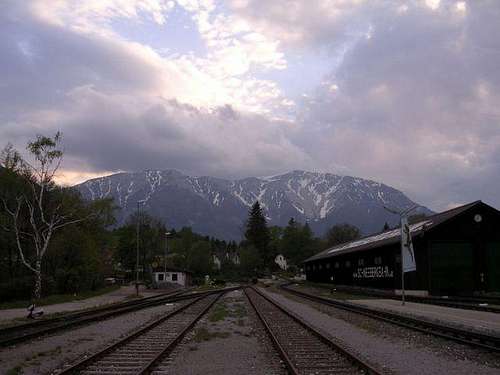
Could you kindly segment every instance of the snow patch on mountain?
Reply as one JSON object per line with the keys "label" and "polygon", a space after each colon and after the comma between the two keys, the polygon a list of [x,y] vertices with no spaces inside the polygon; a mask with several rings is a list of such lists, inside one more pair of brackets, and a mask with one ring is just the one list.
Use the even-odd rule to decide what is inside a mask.
{"label": "snow patch on mountain", "polygon": [[[215,227],[222,226],[221,222],[234,220],[234,231],[241,235],[241,229],[249,209],[256,201],[260,202],[266,216],[272,225],[284,225],[292,216],[297,219],[327,226],[329,223],[346,221],[359,224],[365,231],[380,226],[379,221],[395,220],[384,210],[384,206],[405,209],[415,204],[399,191],[381,183],[356,177],[342,176],[326,173],[299,171],[294,171],[284,174],[257,178],[253,177],[236,180],[228,180],[206,176],[202,177],[188,176],[173,170],[149,170],[137,173],[123,173],[91,180],[76,186],[85,198],[91,200],[112,197],[121,208],[119,221],[131,214],[137,201],[143,202],[146,209],[170,220],[175,216],[182,216],[182,225],[190,225],[191,221],[197,225],[207,225],[206,220],[212,221],[211,225]],[[422,212],[432,212],[424,208]]]}

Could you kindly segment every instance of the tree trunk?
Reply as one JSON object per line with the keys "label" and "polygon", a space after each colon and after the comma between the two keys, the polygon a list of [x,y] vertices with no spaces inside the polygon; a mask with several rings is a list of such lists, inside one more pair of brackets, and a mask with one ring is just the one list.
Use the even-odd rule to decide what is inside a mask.
{"label": "tree trunk", "polygon": [[35,282],[34,297],[34,301],[35,303],[39,301],[41,297],[42,280],[41,265],[41,260],[37,259],[35,263]]}

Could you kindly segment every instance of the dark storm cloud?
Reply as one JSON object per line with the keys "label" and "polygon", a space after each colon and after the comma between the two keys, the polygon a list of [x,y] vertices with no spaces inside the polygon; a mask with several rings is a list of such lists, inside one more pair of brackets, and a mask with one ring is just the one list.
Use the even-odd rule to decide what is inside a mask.
{"label": "dark storm cloud", "polygon": [[495,2],[468,2],[466,15],[459,14],[455,8],[456,2],[442,3],[442,10],[436,11],[423,7],[414,7],[399,15],[392,15],[389,23],[387,13],[371,19],[374,31],[370,38],[361,39],[329,79],[338,86],[338,90],[329,90],[329,83],[320,89],[304,115],[304,133],[298,141],[318,160],[330,159],[341,165],[345,165],[351,173],[380,179],[403,189],[419,200],[441,210],[450,204],[483,199],[500,207],[500,194],[490,187],[500,185],[498,150],[500,143],[500,87],[499,82],[500,72],[491,61],[500,62],[500,25],[498,21],[500,4]]}

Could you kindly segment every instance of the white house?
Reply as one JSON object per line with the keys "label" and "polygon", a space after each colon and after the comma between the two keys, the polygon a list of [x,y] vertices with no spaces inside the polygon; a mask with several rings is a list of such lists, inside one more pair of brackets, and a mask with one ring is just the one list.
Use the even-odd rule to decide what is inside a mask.
{"label": "white house", "polygon": [[213,269],[216,270],[220,270],[222,266],[221,258],[227,262],[230,262],[235,265],[240,265],[240,260],[239,253],[234,251],[227,251],[224,253],[220,253],[222,252],[212,254],[213,265]]}
{"label": "white house", "polygon": [[214,269],[219,270],[221,269],[221,262],[217,255],[215,254],[213,254],[213,261]]}
{"label": "white house", "polygon": [[278,254],[275,258],[275,263],[283,270],[287,270],[288,267],[287,262],[285,258],[282,254]]}
{"label": "white house", "polygon": [[184,270],[177,269],[169,267],[165,268],[158,267],[153,270],[153,280],[156,285],[161,286],[162,283],[174,283],[185,287],[191,285],[191,278],[192,280],[191,272]]}

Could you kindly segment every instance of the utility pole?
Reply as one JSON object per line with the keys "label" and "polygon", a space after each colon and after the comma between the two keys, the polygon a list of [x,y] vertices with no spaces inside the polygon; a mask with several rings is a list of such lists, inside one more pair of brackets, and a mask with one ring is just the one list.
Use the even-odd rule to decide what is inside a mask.
{"label": "utility pole", "polygon": [[164,276],[166,279],[167,262],[168,244],[168,238],[171,234],[170,232],[166,232],[165,235],[165,245],[164,262],[164,272],[165,276]]}
{"label": "utility pole", "polygon": [[140,235],[139,237],[140,225],[140,213],[139,209],[140,201],[137,201],[137,216],[136,221],[137,219],[136,234],[136,279],[135,283],[136,293],[137,298],[139,295],[139,254],[140,250],[139,241]]}
{"label": "utility pole", "polygon": [[[383,206],[384,209],[393,214],[399,215],[400,219],[401,243],[401,254],[400,252],[401,260],[401,275],[402,305],[405,306],[405,291],[404,276],[405,272],[404,270],[403,253],[405,244],[403,242],[403,234],[404,228],[407,223],[407,216],[410,212],[420,206],[416,205],[404,210],[399,210],[401,211],[396,210]],[[407,234],[411,237],[411,232]]]}

